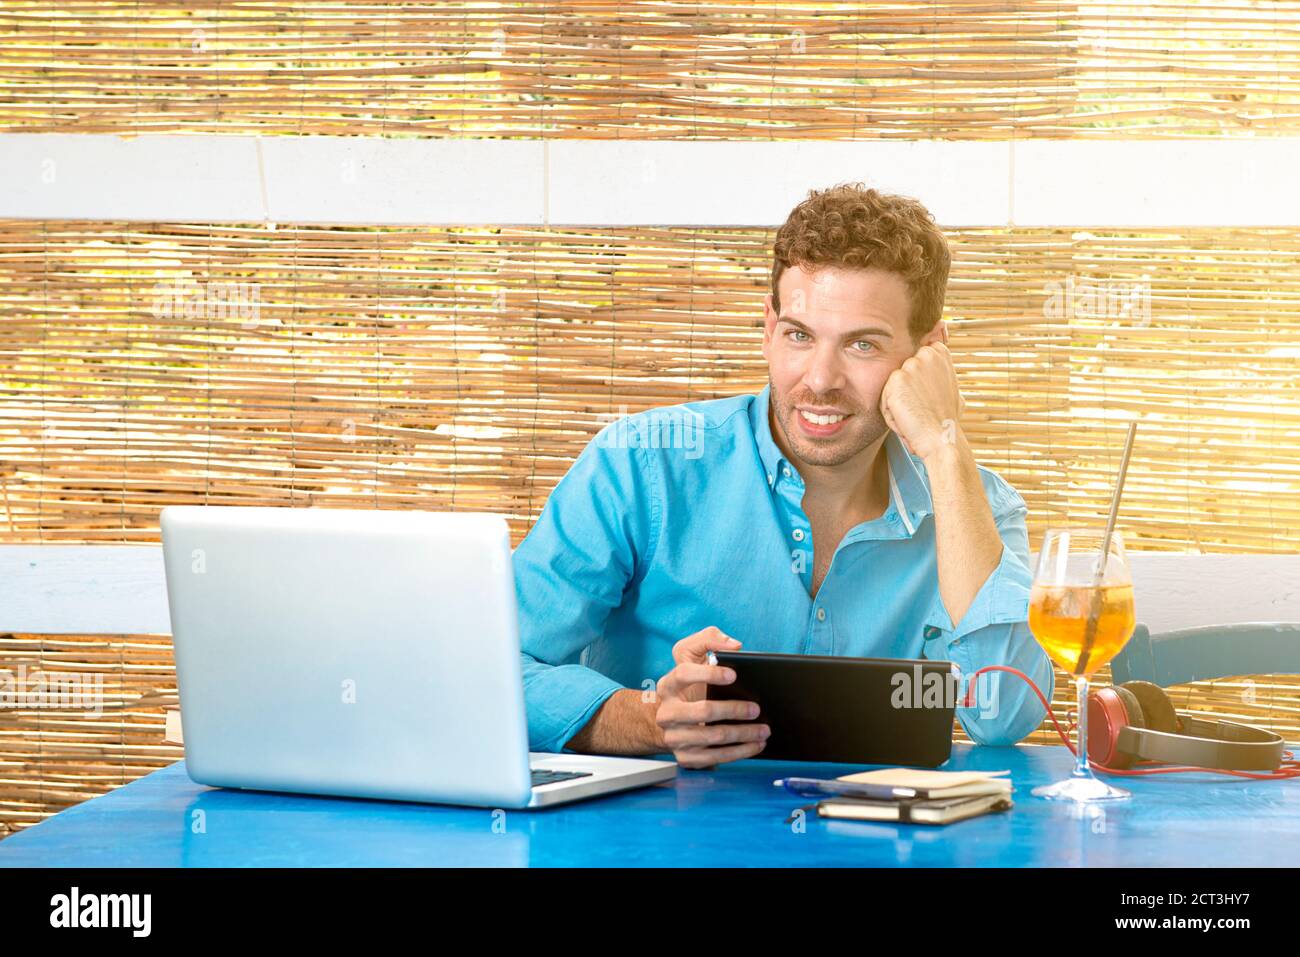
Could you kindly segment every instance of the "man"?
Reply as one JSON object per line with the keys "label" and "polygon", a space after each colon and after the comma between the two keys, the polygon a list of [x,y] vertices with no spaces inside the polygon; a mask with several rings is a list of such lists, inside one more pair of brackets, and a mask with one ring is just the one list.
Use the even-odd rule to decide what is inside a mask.
{"label": "man", "polygon": [[[770,381],[762,393],[651,410],[613,422],[587,446],[552,493],[537,523],[514,554],[530,741],[533,750],[621,754],[672,753],[683,767],[705,767],[760,754],[769,731],[750,702],[706,700],[706,685],[733,682],[732,670],[708,663],[708,651],[725,649],[827,655],[951,660],[965,677],[987,664],[1011,665],[1027,673],[1050,698],[1053,670],[1026,626],[1030,583],[1025,501],[1001,477],[976,464],[958,421],[963,407],[941,317],[950,260],[946,241],[921,203],[852,184],[809,193],[776,234],[771,293],[766,297],[763,345]],[[957,709],[958,720],[977,744],[1012,744],[1039,726],[1045,710],[1019,678],[994,671],[980,676],[976,706]]]}

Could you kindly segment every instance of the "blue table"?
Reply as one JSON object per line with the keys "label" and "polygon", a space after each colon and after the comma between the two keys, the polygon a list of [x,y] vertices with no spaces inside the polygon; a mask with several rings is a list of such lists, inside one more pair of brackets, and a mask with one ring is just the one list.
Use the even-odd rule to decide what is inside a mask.
{"label": "blue table", "polygon": [[1292,866],[1300,861],[1300,781],[1257,781],[1210,775],[1164,775],[1122,779],[1136,797],[1097,813],[1032,797],[1030,787],[1066,776],[1074,759],[1065,747],[1026,746],[991,748],[957,744],[945,770],[1010,769],[1016,789],[1014,810],[941,827],[820,820],[811,812],[800,827],[784,821],[803,801],[770,784],[774,778],[795,774],[830,776],[859,768],[751,760],[706,771],[680,771],[676,782],[540,811],[499,811],[222,790],[193,784],[180,761],[0,841],[0,867],[61,866],[691,866]]}

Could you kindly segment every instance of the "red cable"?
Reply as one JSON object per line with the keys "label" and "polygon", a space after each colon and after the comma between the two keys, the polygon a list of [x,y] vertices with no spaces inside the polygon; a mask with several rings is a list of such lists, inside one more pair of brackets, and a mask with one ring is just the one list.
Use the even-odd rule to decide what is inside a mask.
{"label": "red cable", "polygon": [[[1236,770],[1179,766],[1152,768],[1119,769],[1106,767],[1088,759],[1089,767],[1105,774],[1132,775],[1183,773],[1215,773],[1262,780],[1283,780],[1300,778],[1300,762],[1295,761],[1293,751],[1283,751],[1284,758],[1278,770],[1271,772],[1252,772]],[[1044,706],[1065,746],[1077,757],[1077,750],[1070,742],[1067,732],[1063,731],[1046,698],[1033,680],[1017,669],[1007,666],[994,665],[981,668],[972,674],[968,683],[966,696],[960,707],[974,707],[971,699],[974,695],[975,678],[986,672],[1002,671],[1014,674],[1025,680]],[[1074,730],[1078,725],[1072,722],[1068,730]]]}

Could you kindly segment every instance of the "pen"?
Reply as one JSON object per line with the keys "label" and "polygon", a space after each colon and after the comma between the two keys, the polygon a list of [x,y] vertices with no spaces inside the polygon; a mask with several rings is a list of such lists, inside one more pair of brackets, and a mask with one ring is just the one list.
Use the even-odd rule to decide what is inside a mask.
{"label": "pen", "polygon": [[803,796],[838,796],[885,800],[894,800],[917,797],[917,791],[911,788],[797,777],[774,780],[774,786],[783,786],[793,793]]}

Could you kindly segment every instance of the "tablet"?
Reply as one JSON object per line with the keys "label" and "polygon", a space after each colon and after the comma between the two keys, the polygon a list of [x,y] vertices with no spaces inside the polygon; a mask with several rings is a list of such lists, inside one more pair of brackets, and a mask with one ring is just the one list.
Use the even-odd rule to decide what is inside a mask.
{"label": "tablet", "polygon": [[937,767],[950,757],[957,690],[956,673],[949,661],[865,658],[716,651],[716,661],[736,671],[736,681],[729,685],[707,685],[707,698],[715,700],[749,700],[760,705],[759,721],[772,729],[765,748],[755,757],[763,759],[922,767]]}

